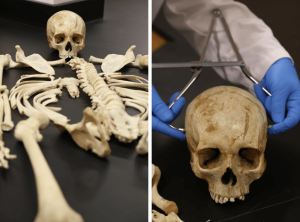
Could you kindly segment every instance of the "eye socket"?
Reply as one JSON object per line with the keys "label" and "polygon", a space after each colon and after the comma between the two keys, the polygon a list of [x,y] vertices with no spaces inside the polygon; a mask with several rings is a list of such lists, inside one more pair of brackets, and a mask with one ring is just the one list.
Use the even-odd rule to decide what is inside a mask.
{"label": "eye socket", "polygon": [[72,38],[73,41],[77,44],[81,44],[83,40],[83,37],[82,36],[78,34],[74,34]]}
{"label": "eye socket", "polygon": [[198,156],[200,167],[204,169],[212,169],[217,167],[221,165],[222,163],[221,159],[220,150],[216,148],[206,148],[204,149],[203,149],[198,152]]}
{"label": "eye socket", "polygon": [[240,164],[239,166],[244,168],[253,169],[257,168],[259,164],[259,158],[261,154],[262,153],[258,150],[253,148],[241,148],[239,151],[240,162],[238,163]]}
{"label": "eye socket", "polygon": [[55,40],[56,44],[58,44],[62,43],[65,39],[65,35],[63,34],[58,34],[55,36]]}

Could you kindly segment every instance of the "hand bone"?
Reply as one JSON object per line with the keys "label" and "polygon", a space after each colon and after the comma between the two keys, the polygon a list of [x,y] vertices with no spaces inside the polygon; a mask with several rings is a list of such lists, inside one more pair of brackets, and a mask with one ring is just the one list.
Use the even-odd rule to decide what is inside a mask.
{"label": "hand bone", "polygon": [[35,112],[30,118],[24,121],[20,121],[17,125],[15,131],[15,138],[23,143],[30,159],[33,169],[35,177],[38,196],[38,212],[35,219],[35,222],[83,222],[81,215],[74,211],[69,205],[64,197],[62,192],[50,168],[45,159],[37,142],[42,141],[43,136],[40,134],[39,129],[43,129],[47,127],[49,123],[49,119],[44,113],[40,112]]}

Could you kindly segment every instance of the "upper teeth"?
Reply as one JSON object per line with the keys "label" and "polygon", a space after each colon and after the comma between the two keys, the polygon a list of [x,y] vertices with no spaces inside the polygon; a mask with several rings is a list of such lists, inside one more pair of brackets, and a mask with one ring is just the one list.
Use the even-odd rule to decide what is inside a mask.
{"label": "upper teeth", "polygon": [[[217,195],[212,192],[210,192],[212,199],[215,200],[216,203],[218,203],[222,204],[228,202],[229,199],[230,201],[231,202],[235,202],[235,198],[233,197],[224,197]],[[241,196],[238,198],[237,196],[236,198],[241,200],[245,200],[245,196]]]}

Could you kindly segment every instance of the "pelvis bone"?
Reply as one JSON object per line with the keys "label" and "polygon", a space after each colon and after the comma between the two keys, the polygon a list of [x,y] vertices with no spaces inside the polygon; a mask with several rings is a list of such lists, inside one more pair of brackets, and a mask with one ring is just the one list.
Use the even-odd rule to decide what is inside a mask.
{"label": "pelvis bone", "polygon": [[[84,114],[82,121],[76,124],[62,124],[59,122],[54,122],[58,127],[62,131],[67,130],[70,134],[75,142],[82,148],[86,150],[90,150],[96,154],[101,157],[107,157],[111,152],[109,145],[107,141],[107,137],[105,133],[105,128],[102,121],[102,124],[100,120],[104,118],[99,113],[97,114],[89,107],[84,110],[83,114]],[[102,139],[100,141],[95,137],[95,133],[98,138]],[[97,130],[97,133],[93,132],[93,130]]]}
{"label": "pelvis bone", "polygon": [[204,179],[208,182],[210,195],[218,203],[225,203],[230,200],[232,202],[237,198],[243,201],[249,190],[250,184],[261,177],[266,167],[266,162],[264,156],[267,138],[267,119],[265,109],[259,101],[249,93],[239,88],[226,86],[219,86],[207,90],[195,98],[188,106],[185,119],[185,125],[188,148],[191,155],[191,166],[193,171],[197,177]]}

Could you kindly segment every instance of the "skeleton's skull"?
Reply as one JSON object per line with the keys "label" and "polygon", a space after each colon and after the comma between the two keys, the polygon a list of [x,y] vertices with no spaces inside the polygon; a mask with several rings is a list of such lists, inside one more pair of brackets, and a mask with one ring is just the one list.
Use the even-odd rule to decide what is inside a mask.
{"label": "skeleton's skull", "polygon": [[53,48],[59,50],[59,58],[69,58],[77,56],[78,51],[82,50],[85,46],[84,41],[85,41],[86,29],[84,21],[80,16],[73,12],[64,10],[56,13],[50,17],[47,23],[47,37],[49,45],[51,49]]}
{"label": "skeleton's skull", "polygon": [[207,90],[196,97],[188,106],[185,119],[185,127],[188,146],[191,156],[191,166],[194,173],[197,177],[204,179],[209,183],[209,190],[213,199],[218,203],[225,203],[229,200],[233,202],[235,198],[244,200],[246,194],[249,193],[249,185],[255,180],[259,179],[262,175],[266,167],[266,163],[264,154],[267,138],[267,117],[263,106],[257,99],[247,92],[239,88],[226,86],[219,86]]}

